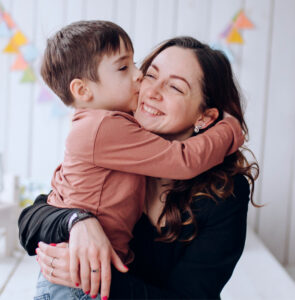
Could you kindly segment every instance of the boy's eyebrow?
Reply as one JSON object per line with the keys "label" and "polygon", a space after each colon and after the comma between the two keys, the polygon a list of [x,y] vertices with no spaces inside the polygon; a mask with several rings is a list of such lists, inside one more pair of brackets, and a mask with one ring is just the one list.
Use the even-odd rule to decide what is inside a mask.
{"label": "boy's eyebrow", "polygon": [[114,61],[114,64],[121,62],[121,61],[129,58],[131,56],[127,54],[128,55],[124,55],[120,57]]}
{"label": "boy's eyebrow", "polygon": [[[188,86],[190,90],[191,88],[191,86],[187,80],[183,77],[176,75],[170,75],[169,77],[174,79],[178,79],[184,81]],[[151,64],[150,67],[152,67],[157,71],[159,72],[159,68],[154,64]]]}

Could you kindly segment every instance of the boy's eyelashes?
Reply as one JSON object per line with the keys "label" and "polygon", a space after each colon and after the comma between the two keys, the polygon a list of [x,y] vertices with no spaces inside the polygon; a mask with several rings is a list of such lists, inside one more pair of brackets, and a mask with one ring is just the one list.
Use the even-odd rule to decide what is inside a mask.
{"label": "boy's eyelashes", "polygon": [[120,71],[124,71],[128,69],[128,66],[125,65],[125,66],[120,67],[119,70]]}

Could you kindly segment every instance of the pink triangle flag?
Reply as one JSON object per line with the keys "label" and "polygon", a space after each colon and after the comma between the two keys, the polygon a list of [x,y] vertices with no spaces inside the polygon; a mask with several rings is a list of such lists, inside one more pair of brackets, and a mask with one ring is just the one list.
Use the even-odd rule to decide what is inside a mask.
{"label": "pink triangle flag", "polygon": [[220,35],[220,37],[226,39],[224,38],[228,38],[227,37],[231,31],[233,26],[233,23],[230,23],[226,28]]}
{"label": "pink triangle flag", "polygon": [[8,27],[12,29],[13,28],[15,27],[15,24],[11,17],[8,13],[4,12],[2,17],[3,19],[6,23]]}
{"label": "pink triangle flag", "polygon": [[18,54],[18,55],[15,61],[11,67],[11,70],[25,70],[28,66],[28,64],[24,59],[22,55],[23,54]]}
{"label": "pink triangle flag", "polygon": [[47,88],[43,87],[42,87],[38,98],[38,102],[41,103],[51,102],[54,98],[54,96]]}
{"label": "pink triangle flag", "polygon": [[239,29],[252,29],[254,26],[252,22],[246,17],[243,11],[241,11],[237,18],[235,22],[235,27]]}

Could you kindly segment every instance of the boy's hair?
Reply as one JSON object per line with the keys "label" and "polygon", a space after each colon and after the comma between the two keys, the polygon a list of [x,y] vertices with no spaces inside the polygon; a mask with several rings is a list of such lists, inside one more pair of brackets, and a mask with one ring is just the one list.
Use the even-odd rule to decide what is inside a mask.
{"label": "boy's hair", "polygon": [[45,50],[41,67],[41,74],[44,80],[47,84],[58,96],[67,105],[72,105],[74,100],[70,90],[70,84],[73,78],[86,79],[97,82],[99,80],[97,70],[102,55],[115,53],[120,50],[120,39],[122,40],[127,50],[133,51],[133,46],[130,38],[126,32],[119,26],[109,21],[79,21],[62,28],[52,37],[47,40],[47,45]]}

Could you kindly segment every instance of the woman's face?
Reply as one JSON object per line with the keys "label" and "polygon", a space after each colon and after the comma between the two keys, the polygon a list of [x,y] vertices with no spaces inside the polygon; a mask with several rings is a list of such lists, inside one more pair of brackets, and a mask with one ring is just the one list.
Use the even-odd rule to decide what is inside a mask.
{"label": "woman's face", "polygon": [[192,135],[194,126],[197,120],[201,115],[200,107],[202,100],[201,82],[203,74],[195,55],[191,50],[173,46],[164,50],[155,57],[147,71],[142,83],[139,94],[139,100],[137,109],[135,113],[135,117],[140,124],[147,130],[160,134],[170,139],[184,139]]}

